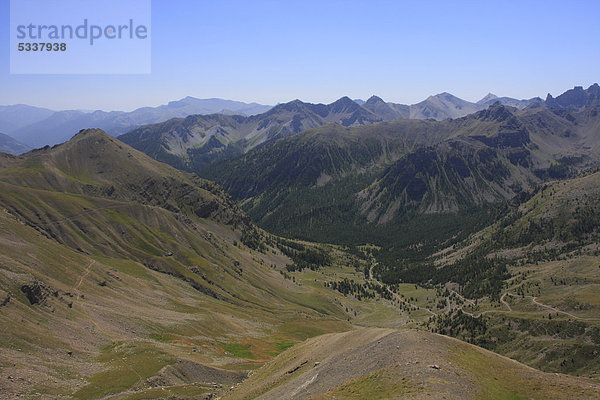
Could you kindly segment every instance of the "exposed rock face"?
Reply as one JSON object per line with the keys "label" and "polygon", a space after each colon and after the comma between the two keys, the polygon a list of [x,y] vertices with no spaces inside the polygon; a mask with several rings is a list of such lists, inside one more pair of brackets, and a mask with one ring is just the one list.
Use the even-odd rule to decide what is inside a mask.
{"label": "exposed rock face", "polygon": [[148,379],[139,386],[147,388],[188,384],[193,382],[214,385],[224,385],[229,386],[240,383],[247,377],[247,373],[243,372],[232,372],[212,367],[186,360],[179,359],[172,365],[167,366],[160,370],[158,374]]}
{"label": "exposed rock face", "polygon": [[22,285],[21,290],[26,296],[29,301],[31,305],[38,304],[44,304],[47,297],[51,294],[57,295],[57,292],[53,292],[51,288],[45,284],[39,281],[35,281],[29,284]]}
{"label": "exposed rock face", "polygon": [[564,109],[579,108],[600,103],[600,86],[596,83],[584,90],[582,86],[576,86],[572,89],[567,91],[554,99],[549,93],[545,102],[547,107],[557,109]]}

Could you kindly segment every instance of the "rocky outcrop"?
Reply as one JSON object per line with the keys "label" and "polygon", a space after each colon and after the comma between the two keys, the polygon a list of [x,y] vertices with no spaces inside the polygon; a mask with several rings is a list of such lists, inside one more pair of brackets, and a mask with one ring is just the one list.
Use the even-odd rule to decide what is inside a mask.
{"label": "rocky outcrop", "polygon": [[53,290],[47,285],[38,281],[34,281],[29,284],[25,284],[21,286],[21,290],[25,295],[29,301],[31,305],[40,304],[44,304],[47,298],[51,295],[58,297],[58,292]]}
{"label": "rocky outcrop", "polygon": [[576,86],[572,89],[567,91],[559,96],[555,98],[550,94],[547,95],[545,105],[550,108],[557,109],[575,109],[596,104],[600,104],[600,86],[596,83],[584,90],[582,86]]}

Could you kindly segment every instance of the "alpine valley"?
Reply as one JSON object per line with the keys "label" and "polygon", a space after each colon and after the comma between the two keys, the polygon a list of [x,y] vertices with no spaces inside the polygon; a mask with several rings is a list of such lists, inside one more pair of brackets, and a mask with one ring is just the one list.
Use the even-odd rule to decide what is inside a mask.
{"label": "alpine valley", "polygon": [[[327,105],[294,101],[256,112],[180,116],[155,124],[139,126],[117,138],[89,126],[78,126],[68,141],[15,155],[0,153],[0,398],[153,399],[399,399],[591,399],[600,397],[600,86],[576,87],[555,98],[520,100],[489,95],[475,104],[444,93],[412,106],[388,103],[374,95],[365,102],[344,98]],[[6,123],[14,133],[26,122],[15,117]],[[43,109],[31,110],[41,121],[54,115]]]}

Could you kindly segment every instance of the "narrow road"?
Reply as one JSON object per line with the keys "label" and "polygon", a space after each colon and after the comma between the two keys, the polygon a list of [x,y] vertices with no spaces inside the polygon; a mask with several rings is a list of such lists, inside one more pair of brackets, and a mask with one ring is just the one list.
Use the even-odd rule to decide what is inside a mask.
{"label": "narrow road", "polygon": [[[502,296],[500,300],[502,304],[508,308],[508,310],[488,310],[483,312],[478,315],[480,316],[489,313],[504,313],[513,312],[513,310],[509,304],[504,300],[505,296],[509,296],[519,298],[531,298],[534,304],[544,308],[548,309],[557,313],[563,314],[575,319],[579,320],[588,321],[600,321],[600,318],[591,318],[581,317],[565,311],[560,310],[552,306],[542,303],[537,300],[537,297],[529,295],[525,296],[517,295],[509,292],[505,292]],[[475,315],[464,312],[472,316]],[[519,312],[520,313],[528,313],[526,312]],[[534,311],[529,313],[535,313]]]}
{"label": "narrow road", "polygon": [[532,302],[537,305],[551,310],[555,312],[564,314],[575,319],[581,320],[596,321],[600,321],[600,318],[590,318],[580,317],[570,313],[557,309],[554,307],[538,302],[536,297],[532,296],[526,296],[532,298]]}
{"label": "narrow road", "polygon": [[508,302],[507,303],[504,299],[508,292],[506,292],[501,296],[500,301],[500,302],[508,308],[508,311],[512,311],[512,309]]}
{"label": "narrow road", "polygon": [[461,295],[454,291],[451,292],[455,293],[463,299],[464,303],[461,307],[457,308],[464,313],[472,317],[477,318],[483,315],[490,313],[508,313],[513,311],[510,305],[504,299],[506,295],[510,295],[507,291],[501,296],[500,301],[508,310],[490,310],[484,311],[476,315],[473,313],[468,312],[463,310],[464,306],[466,306],[467,300],[470,304],[468,305],[476,305],[473,301],[465,298]]}

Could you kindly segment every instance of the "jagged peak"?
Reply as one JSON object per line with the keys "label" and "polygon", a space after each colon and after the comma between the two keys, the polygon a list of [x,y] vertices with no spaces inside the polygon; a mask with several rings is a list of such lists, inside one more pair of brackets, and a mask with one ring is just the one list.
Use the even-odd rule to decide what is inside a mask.
{"label": "jagged peak", "polygon": [[594,104],[597,104],[600,100],[600,88],[596,82],[587,89],[584,89],[583,86],[574,86],[574,88],[566,91],[555,98],[549,94],[546,98],[546,106],[553,108],[576,108]]}
{"label": "jagged peak", "polygon": [[600,92],[600,85],[597,84],[599,83],[595,83],[591,85],[590,85],[586,91],[587,91],[593,94],[599,94]]}

